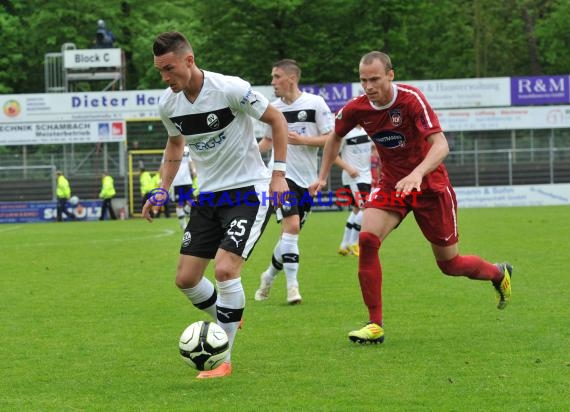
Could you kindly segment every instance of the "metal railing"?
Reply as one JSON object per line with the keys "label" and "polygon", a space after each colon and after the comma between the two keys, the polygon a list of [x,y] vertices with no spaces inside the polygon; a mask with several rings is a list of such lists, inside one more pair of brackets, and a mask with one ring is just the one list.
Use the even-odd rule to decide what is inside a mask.
{"label": "metal railing", "polygon": [[536,175],[534,179],[528,180],[539,180],[535,183],[551,183],[570,182],[570,148],[561,148],[552,147],[548,148],[479,150],[457,151],[450,152],[445,162],[446,166],[456,174],[473,174],[474,186],[485,185],[481,178],[483,172],[503,174],[496,177],[500,180],[504,180],[507,185],[517,184],[517,177],[524,177],[525,173]]}

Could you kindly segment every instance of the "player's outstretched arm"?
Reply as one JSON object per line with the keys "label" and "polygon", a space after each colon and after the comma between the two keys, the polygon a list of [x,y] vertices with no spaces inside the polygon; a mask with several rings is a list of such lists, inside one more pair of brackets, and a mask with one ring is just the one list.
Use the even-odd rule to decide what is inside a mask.
{"label": "player's outstretched arm", "polygon": [[310,185],[308,189],[311,195],[315,195],[319,191],[326,185],[326,181],[333,163],[338,155],[341,143],[342,137],[337,135],[333,130],[327,137],[327,139],[324,147],[320,171],[317,181]]}
{"label": "player's outstretched arm", "polygon": [[286,170],[287,138],[288,129],[286,120],[283,114],[270,104],[260,119],[262,121],[270,126],[272,130],[272,136],[274,159],[273,171],[269,188],[271,198],[276,200],[275,206],[279,206],[284,193],[289,190],[288,186],[285,180]]}
{"label": "player's outstretched arm", "polygon": [[301,145],[317,147],[323,147],[326,143],[327,137],[328,139],[328,134],[325,134],[317,136],[304,136],[297,133],[293,131],[288,131],[288,143],[294,145]]}
{"label": "player's outstretched arm", "polygon": [[260,141],[259,140],[258,146],[260,153],[265,153],[270,150],[273,146],[273,144],[272,139],[269,138],[264,136]]}
{"label": "player's outstretched arm", "polygon": [[438,132],[427,137],[426,139],[431,145],[431,146],[423,161],[408,175],[402,179],[396,184],[395,188],[397,195],[401,193],[405,196],[413,190],[421,191],[420,187],[424,176],[437,168],[443,161],[449,152],[449,147],[446,139],[442,132]]}
{"label": "player's outstretched arm", "polygon": [[337,156],[334,161],[333,164],[334,164],[344,170],[349,174],[351,178],[355,178],[359,176],[359,174],[358,170],[351,165],[344,161],[341,156]]}
{"label": "player's outstretched arm", "polygon": [[164,162],[161,166],[161,183],[160,187],[168,191],[180,167],[180,166],[184,152],[185,138],[181,135],[176,136],[169,136],[164,153]]}

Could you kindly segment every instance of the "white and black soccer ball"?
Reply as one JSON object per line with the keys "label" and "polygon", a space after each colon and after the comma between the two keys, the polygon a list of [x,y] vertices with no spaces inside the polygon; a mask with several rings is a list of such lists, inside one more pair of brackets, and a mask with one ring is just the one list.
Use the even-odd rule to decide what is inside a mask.
{"label": "white and black soccer ball", "polygon": [[184,361],[194,368],[201,371],[214,369],[220,365],[224,361],[229,350],[229,343],[228,338],[225,332],[220,326],[213,322],[203,321],[198,321],[189,325],[183,332],[179,341],[179,351]]}
{"label": "white and black soccer ball", "polygon": [[69,204],[72,206],[77,206],[79,202],[79,197],[74,195],[69,198]]}

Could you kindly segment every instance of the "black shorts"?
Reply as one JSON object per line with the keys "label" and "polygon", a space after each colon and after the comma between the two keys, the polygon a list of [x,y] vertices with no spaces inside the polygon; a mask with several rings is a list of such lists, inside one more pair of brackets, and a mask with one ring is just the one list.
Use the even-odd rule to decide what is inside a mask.
{"label": "black shorts", "polygon": [[289,188],[288,195],[288,200],[276,210],[277,221],[280,222],[285,217],[296,215],[298,215],[300,220],[300,227],[302,227],[308,216],[311,209],[312,199],[307,188],[300,187],[293,181],[289,179],[286,179]]}
{"label": "black shorts", "polygon": [[176,202],[176,206],[184,206],[187,202],[191,202],[192,199],[195,199],[194,190],[192,184],[186,185],[180,185],[174,186],[174,199]]}
{"label": "black shorts", "polygon": [[[363,183],[355,183],[351,184],[342,186],[348,191],[347,195],[351,197],[352,201],[351,202],[351,206],[356,206],[362,208],[365,202],[368,198],[370,194],[371,190],[371,184]],[[359,193],[357,194],[358,199],[355,198],[353,193],[355,192]]]}
{"label": "black shorts", "polygon": [[262,199],[262,193],[267,193],[268,189],[267,185],[258,185],[212,193],[201,193],[191,209],[190,220],[185,230],[180,251],[181,254],[213,259],[220,248],[233,253],[247,259],[264,230],[271,213],[271,207],[267,201]]}

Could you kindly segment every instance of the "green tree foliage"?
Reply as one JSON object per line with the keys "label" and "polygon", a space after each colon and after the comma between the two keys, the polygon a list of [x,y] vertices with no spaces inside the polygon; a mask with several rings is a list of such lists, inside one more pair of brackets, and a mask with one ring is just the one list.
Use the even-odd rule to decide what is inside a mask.
{"label": "green tree foliage", "polygon": [[20,23],[20,19],[14,14],[16,14],[12,4],[8,2],[0,2],[0,43],[2,51],[0,54],[0,93],[13,93],[17,91],[16,86],[22,82],[26,77],[26,73],[23,69],[25,58],[20,46],[23,42],[23,31],[19,29]]}
{"label": "green tree foliage", "polygon": [[543,68],[546,72],[554,74],[567,74],[570,69],[570,53],[568,53],[568,48],[570,44],[570,2],[566,0],[552,1],[551,10],[537,16],[536,33],[539,49],[542,52],[541,57]]}
{"label": "green tree foliage", "polygon": [[570,42],[570,2],[566,0],[413,0],[209,0],[173,0],[158,3],[150,0],[100,0],[96,2],[80,2],[73,0],[0,0],[0,93],[35,93],[44,91],[44,55],[49,52],[59,52],[64,43],[72,42],[79,48],[91,48],[98,19],[104,19],[117,38],[117,46],[124,50],[127,58],[127,89],[162,88],[161,78],[153,67],[152,41],[159,32],[175,29],[186,34],[196,51],[196,61],[200,68],[241,76],[255,84],[270,84],[271,63],[283,58],[296,58],[303,70],[303,84],[358,81],[358,59],[370,50],[381,50],[391,54],[398,80],[484,77],[567,73],[570,62],[567,46]]}

